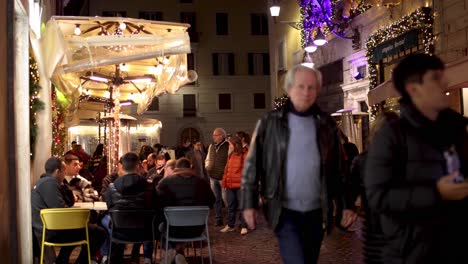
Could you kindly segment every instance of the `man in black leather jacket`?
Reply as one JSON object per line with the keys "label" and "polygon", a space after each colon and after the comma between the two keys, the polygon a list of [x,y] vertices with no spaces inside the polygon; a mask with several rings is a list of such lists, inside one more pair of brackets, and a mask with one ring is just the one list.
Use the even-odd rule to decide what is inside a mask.
{"label": "man in black leather jacket", "polygon": [[[468,235],[468,206],[466,198],[468,194],[468,182],[457,183],[453,179],[461,174],[468,176],[468,148],[467,119],[449,108],[449,99],[446,95],[448,83],[444,73],[444,64],[439,58],[425,54],[416,54],[403,59],[393,72],[393,83],[402,96],[400,103],[401,109],[401,118],[383,126],[372,142],[368,154],[365,167],[364,181],[370,209],[380,215],[380,221],[386,244],[383,254],[384,263],[468,263],[465,242]],[[453,157],[457,156],[459,167],[450,169],[449,162],[444,157],[444,152],[450,152]]]}
{"label": "man in black leather jacket", "polygon": [[[266,219],[278,238],[280,250],[284,263],[317,263],[323,235],[323,226],[329,231],[333,220],[334,202],[350,209],[352,202],[345,199],[343,184],[344,169],[343,152],[338,136],[338,129],[333,119],[327,114],[321,111],[315,103],[321,84],[321,75],[319,71],[298,64],[287,73],[285,89],[290,98],[284,107],[267,114],[258,122],[244,167],[242,183],[242,198],[241,206],[244,210],[244,217],[250,228],[255,228],[256,211],[260,195],[263,202],[263,209]],[[344,210],[342,225],[348,226],[356,220],[356,214],[350,210]]]}

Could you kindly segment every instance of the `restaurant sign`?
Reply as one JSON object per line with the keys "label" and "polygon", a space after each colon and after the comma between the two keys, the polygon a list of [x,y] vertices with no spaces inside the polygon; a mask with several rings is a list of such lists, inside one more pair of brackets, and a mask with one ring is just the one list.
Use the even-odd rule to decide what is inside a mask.
{"label": "restaurant sign", "polygon": [[391,40],[380,45],[376,47],[372,53],[372,61],[377,64],[381,60],[389,56],[396,54],[401,51],[411,48],[418,45],[418,36],[419,30],[413,30],[411,31]]}

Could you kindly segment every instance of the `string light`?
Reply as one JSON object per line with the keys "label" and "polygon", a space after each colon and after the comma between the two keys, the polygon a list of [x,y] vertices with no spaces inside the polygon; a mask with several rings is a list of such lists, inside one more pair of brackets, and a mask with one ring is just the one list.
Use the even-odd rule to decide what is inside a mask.
{"label": "string light", "polygon": [[34,147],[39,130],[37,123],[37,113],[45,108],[45,104],[40,99],[39,93],[41,89],[39,83],[40,79],[39,78],[38,67],[36,62],[34,58],[30,56],[29,59],[29,70],[30,74],[29,83],[29,93],[30,99],[29,103],[30,111],[30,155],[33,159]]}
{"label": "string light", "polygon": [[274,100],[274,108],[275,110],[280,108],[284,106],[286,103],[286,101],[290,98],[285,94],[280,97],[276,97]]}

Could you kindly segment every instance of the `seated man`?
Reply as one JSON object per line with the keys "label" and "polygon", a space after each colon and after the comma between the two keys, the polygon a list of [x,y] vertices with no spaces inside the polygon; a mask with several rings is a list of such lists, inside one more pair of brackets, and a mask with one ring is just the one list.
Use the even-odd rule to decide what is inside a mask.
{"label": "seated man", "polygon": [[[191,165],[191,161],[186,158],[181,158],[177,160],[175,167],[174,174],[163,178],[157,186],[158,196],[161,202],[162,207],[175,206],[208,206],[212,208],[215,201],[215,197],[210,187],[210,184],[204,179],[200,177],[196,177]],[[171,227],[171,237],[195,237],[200,235],[204,230],[205,226],[190,228],[178,227]],[[183,251],[183,247],[179,246],[177,248],[176,263],[184,263]]]}
{"label": "seated man", "polygon": [[[34,235],[40,244],[42,240],[42,231],[43,225],[40,216],[40,210],[50,208],[64,208],[74,206],[73,194],[63,185],[65,169],[65,164],[59,158],[53,157],[47,160],[45,164],[45,174],[41,175],[40,179],[38,180],[31,193],[32,220]],[[70,230],[58,231],[55,230],[46,232],[47,240],[55,242],[67,242],[68,238],[75,240],[79,237],[84,238],[85,234],[83,230]],[[91,257],[94,261],[95,257],[94,254],[103,242],[106,236],[105,231],[99,226],[90,224],[89,228],[90,248],[92,252]],[[74,247],[62,247],[56,261],[57,264],[62,263],[68,263],[69,257]],[[87,247],[83,246],[76,263],[87,263]]]}
{"label": "seated man", "polygon": [[[145,178],[139,175],[140,171],[140,162],[138,156],[134,153],[126,153],[121,159],[121,168],[123,171],[115,181],[109,185],[106,195],[106,202],[109,210],[113,209],[124,210],[153,209],[154,192],[151,184],[149,184]],[[123,231],[112,235],[118,238],[127,239],[134,235],[138,237],[149,235],[149,237],[152,237],[152,230],[145,230],[144,233],[139,233],[134,231],[128,232]],[[144,263],[151,263],[153,247],[152,243],[149,243],[145,248],[145,258]],[[120,244],[115,247],[115,251],[119,258],[121,258],[123,253],[124,247]],[[108,215],[104,217],[110,217]]]}

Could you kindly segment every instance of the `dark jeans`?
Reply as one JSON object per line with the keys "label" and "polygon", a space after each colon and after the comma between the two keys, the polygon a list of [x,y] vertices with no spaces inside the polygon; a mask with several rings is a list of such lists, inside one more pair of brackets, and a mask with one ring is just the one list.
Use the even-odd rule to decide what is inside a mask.
{"label": "dark jeans", "polygon": [[[231,228],[235,227],[236,217],[237,212],[238,210],[240,195],[241,192],[240,189],[227,189],[228,213],[228,224]],[[239,217],[240,223],[240,227],[243,228],[247,227],[247,226],[241,212],[240,211]]]}
{"label": "dark jeans", "polygon": [[323,238],[322,217],[322,210],[319,209],[307,212],[299,212],[283,208],[278,225],[275,230],[279,245],[281,255],[285,264],[310,264],[317,263]]}
{"label": "dark jeans", "polygon": [[214,194],[216,199],[214,204],[215,214],[216,220],[223,220],[222,209],[222,205],[223,201],[222,194],[221,180],[217,180],[212,178],[210,180],[211,184],[211,188]]}
{"label": "dark jeans", "polygon": [[[85,229],[75,229],[73,230],[66,230],[60,231],[50,230],[46,232],[47,240],[51,242],[62,243],[78,240],[85,239]],[[94,224],[88,224],[88,228],[90,244],[91,255],[91,259],[95,259],[95,254],[96,252],[106,239],[107,234],[103,228]],[[56,264],[66,263],[68,264],[70,256],[75,246],[67,246],[65,247],[61,247],[59,254],[56,259]],[[88,263],[87,250],[87,245],[82,245],[81,251],[76,263]],[[40,240],[41,235],[35,234]]]}

